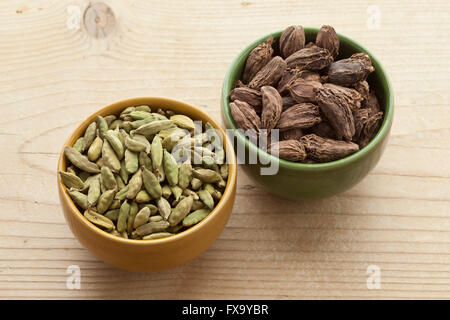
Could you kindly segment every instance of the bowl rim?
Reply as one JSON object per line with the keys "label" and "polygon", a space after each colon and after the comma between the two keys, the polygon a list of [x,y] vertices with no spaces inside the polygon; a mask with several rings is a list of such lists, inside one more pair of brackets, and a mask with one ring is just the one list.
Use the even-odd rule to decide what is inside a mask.
{"label": "bowl rim", "polygon": [[[56,175],[59,191],[64,196],[64,200],[69,207],[70,211],[82,224],[95,233],[112,241],[127,245],[150,246],[156,246],[178,241],[190,236],[201,228],[205,227],[215,216],[224,212],[223,209],[226,201],[230,201],[234,193],[233,190],[236,185],[237,175],[237,164],[235,154],[231,148],[231,144],[223,128],[213,119],[206,113],[199,108],[182,101],[164,97],[158,97],[136,97],[118,101],[101,108],[97,110],[89,116],[76,127],[65,141],[60,152],[58,162]],[[141,104],[144,99],[151,108],[151,103],[157,103],[162,102],[169,107],[158,107],[164,109],[170,109],[170,104],[178,104],[199,114],[200,120],[210,122],[214,127],[220,131],[224,140],[225,152],[228,160],[229,174],[228,179],[222,197],[207,217],[195,225],[177,234],[163,238],[142,240],[132,239],[127,239],[113,235],[99,228],[86,219],[74,203],[68,194],[66,188],[62,182],[59,172],[66,168],[66,162],[64,156],[64,148],[71,145],[70,141],[76,141],[79,137],[74,134],[79,131],[83,133],[82,127],[86,127],[99,115],[103,114],[108,115],[107,111],[120,105],[124,108]]]}
{"label": "bowl rim", "polygon": [[[243,135],[238,129],[231,114],[229,103],[229,94],[233,88],[233,84],[230,81],[231,76],[234,72],[239,62],[247,57],[251,50],[269,37],[278,38],[284,30],[280,30],[265,35],[254,41],[241,50],[231,63],[228,69],[223,82],[221,101],[223,114],[226,120],[226,124],[230,126],[240,143],[244,143],[245,148],[264,158],[264,164],[268,161],[279,161],[280,167],[286,167],[293,170],[306,171],[310,172],[328,170],[345,167],[355,162],[368,154],[380,144],[388,134],[392,125],[394,109],[394,100],[393,89],[388,74],[377,58],[364,47],[356,41],[344,35],[337,33],[340,40],[349,43],[360,51],[369,55],[375,68],[375,73],[378,72],[381,78],[381,81],[386,83],[387,91],[383,121],[376,135],[366,146],[354,153],[344,158],[330,162],[310,164],[294,162],[281,159],[270,154],[260,148]],[[305,32],[313,32],[317,33],[320,29],[311,27],[304,27]]]}

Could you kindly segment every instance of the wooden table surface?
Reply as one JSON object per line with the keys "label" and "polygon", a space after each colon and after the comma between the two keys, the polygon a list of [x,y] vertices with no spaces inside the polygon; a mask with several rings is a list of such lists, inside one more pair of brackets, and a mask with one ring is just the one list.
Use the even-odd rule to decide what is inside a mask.
{"label": "wooden table surface", "polygon": [[[94,25],[84,24],[83,17],[88,0],[33,1],[0,1],[0,211],[0,298],[199,299],[430,298],[450,298],[450,109],[449,102],[450,48],[449,1],[282,1],[175,1],[107,1],[115,16],[103,34],[91,35]],[[192,262],[170,271],[147,274],[125,272],[100,262],[75,239],[64,220],[56,189],[56,169],[58,154],[64,141],[78,123],[100,107],[125,98],[140,96],[167,96],[196,105],[220,120],[220,99],[222,80],[231,61],[245,45],[265,34],[292,24],[317,27],[328,24],[364,45],[376,55],[390,74],[395,94],[395,118],[388,146],[379,164],[362,182],[347,192],[325,200],[308,202],[287,201],[266,193],[239,169],[237,198],[231,219],[221,236],[210,249]],[[68,266],[80,266],[81,289],[67,288]],[[374,277],[380,280],[379,288],[368,285]]]}

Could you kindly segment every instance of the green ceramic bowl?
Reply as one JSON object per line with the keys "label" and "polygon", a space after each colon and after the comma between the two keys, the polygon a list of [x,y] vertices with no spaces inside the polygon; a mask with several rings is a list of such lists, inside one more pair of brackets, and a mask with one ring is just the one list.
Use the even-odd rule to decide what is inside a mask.
{"label": "green ceramic bowl", "polygon": [[[384,118],[380,130],[368,145],[357,152],[345,158],[336,161],[320,164],[302,164],[279,159],[279,172],[275,175],[261,175],[260,169],[268,166],[264,164],[278,159],[259,148],[236,130],[237,126],[232,117],[229,105],[229,93],[233,88],[236,80],[240,79],[246,59],[251,50],[271,36],[275,39],[279,38],[283,31],[278,31],[262,37],[245,48],[232,63],[225,77],[222,90],[222,104],[224,120],[228,128],[233,129],[238,148],[245,148],[247,160],[250,152],[258,156],[257,164],[249,164],[246,160],[244,167],[251,177],[262,185],[270,192],[290,199],[309,199],[329,197],[349,189],[361,181],[378,162],[386,146],[393,119],[394,98],[392,88],[387,73],[377,59],[367,50],[356,42],[342,35],[338,34],[340,41],[340,52],[337,59],[348,58],[352,53],[363,52],[370,56],[375,70],[367,80],[371,88],[375,88],[377,97],[384,112]],[[315,38],[319,29],[315,28],[305,28],[306,42],[315,42]]]}

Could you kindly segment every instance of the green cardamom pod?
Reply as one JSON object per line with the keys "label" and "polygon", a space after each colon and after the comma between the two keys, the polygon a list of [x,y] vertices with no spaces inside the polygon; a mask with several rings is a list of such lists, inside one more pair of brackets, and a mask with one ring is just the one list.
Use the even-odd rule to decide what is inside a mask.
{"label": "green cardamom pod", "polygon": [[135,201],[138,203],[147,203],[151,201],[152,199],[152,198],[149,193],[145,190],[140,190],[137,194],[135,198]]}
{"label": "green cardamom pod", "polygon": [[83,180],[85,183],[86,181],[86,180],[90,175],[90,173],[84,171],[80,171],[78,174],[78,175],[82,181]]}
{"label": "green cardamom pod", "polygon": [[222,197],[222,193],[220,191],[216,190],[214,190],[211,194],[212,198],[216,201],[219,201]]}
{"label": "green cardamom pod", "polygon": [[133,111],[129,114],[132,119],[135,120],[141,120],[145,119],[152,116],[151,115],[149,112],[136,110],[134,111]]}
{"label": "green cardamom pod", "polygon": [[179,202],[175,208],[172,211],[168,219],[170,226],[174,226],[181,222],[189,213],[191,209],[193,202],[193,197],[189,196]]}
{"label": "green cardamom pod", "polygon": [[154,215],[156,216],[152,216],[148,218],[148,222],[155,222],[164,220],[163,217],[162,217],[159,215]]}
{"label": "green cardamom pod", "polygon": [[127,220],[127,228],[126,232],[131,235],[132,231],[133,231],[133,227],[135,219],[139,210],[138,204],[136,202],[132,202],[130,208],[129,216]]}
{"label": "green cardamom pod", "polygon": [[223,150],[223,144],[221,136],[218,130],[213,127],[208,121],[205,125],[205,133],[208,138],[208,139],[215,148],[217,150]]}
{"label": "green cardamom pod", "polygon": [[131,134],[140,134],[148,137],[148,136],[156,134],[160,131],[167,128],[172,126],[173,122],[170,120],[157,120],[143,125],[132,131],[131,130]]}
{"label": "green cardamom pod", "polygon": [[76,190],[68,190],[69,195],[76,205],[86,210],[88,207],[88,200],[87,195],[84,194]]}
{"label": "green cardamom pod", "polygon": [[162,188],[157,178],[151,171],[144,167],[143,166],[142,171],[143,183],[146,190],[150,195],[152,198],[156,199],[161,198],[162,194]]}
{"label": "green cardamom pod", "polygon": [[101,228],[107,230],[105,231],[110,231],[114,229],[114,224],[111,220],[104,216],[95,212],[92,210],[87,210],[84,212],[84,216],[92,223]]}
{"label": "green cardamom pod", "polygon": [[121,127],[125,132],[130,133],[132,129],[132,125],[130,124],[133,122],[127,121],[123,121]]}
{"label": "green cardamom pod", "polygon": [[191,210],[193,211],[201,209],[205,207],[204,203],[202,201],[198,200],[194,200],[192,206]]}
{"label": "green cardamom pod", "polygon": [[99,115],[97,117],[97,123],[99,136],[100,138],[105,139],[105,135],[108,130],[109,126],[108,123],[105,118]]}
{"label": "green cardamom pod", "polygon": [[137,169],[139,170],[132,176],[128,185],[129,189],[128,188],[127,198],[130,199],[134,199],[140,190],[142,186],[143,181],[142,177],[142,173],[141,169]]}
{"label": "green cardamom pod", "polygon": [[105,134],[105,138],[109,143],[120,161],[124,156],[124,147],[116,132],[112,130],[108,130]]}
{"label": "green cardamom pod", "polygon": [[100,195],[99,200],[98,198],[97,209],[98,213],[102,214],[106,212],[110,207],[114,199],[114,198],[116,191],[114,190],[108,190],[106,191]]}
{"label": "green cardamom pod", "polygon": [[164,170],[166,179],[170,186],[174,186],[178,184],[179,176],[178,166],[174,158],[168,151],[164,150],[164,160],[163,158],[164,164]]}
{"label": "green cardamom pod", "polygon": [[193,171],[193,176],[198,179],[204,182],[209,183],[216,183],[222,180],[222,179],[219,173],[213,170],[207,169],[198,168],[194,170]]}
{"label": "green cardamom pod", "polygon": [[[129,179],[129,175],[127,170],[126,167],[125,161],[124,158],[121,162],[121,167],[119,173],[120,176],[125,184],[127,184]],[[126,154],[126,151],[125,152]]]}
{"label": "green cardamom pod", "polygon": [[149,208],[148,207],[144,207],[138,212],[134,220],[133,227],[135,229],[142,225],[146,224],[149,220],[150,214],[151,213]]}
{"label": "green cardamom pod", "polygon": [[210,209],[201,209],[194,211],[187,216],[183,219],[182,224],[185,227],[189,227],[194,225],[198,223],[208,216],[211,211]]}
{"label": "green cardamom pod", "polygon": [[117,229],[119,233],[120,233],[126,230],[127,228],[127,222],[130,211],[130,205],[126,199],[121,206],[119,216],[117,222]]}
{"label": "green cardamom pod", "polygon": [[199,153],[192,149],[191,152],[192,163],[196,165],[200,165],[205,166],[207,165],[207,161],[204,161],[202,157]]}
{"label": "green cardamom pod", "polygon": [[161,130],[157,135],[163,140],[164,140],[169,137],[176,132],[180,131],[179,132],[185,135],[189,134],[189,132],[176,126],[173,126],[166,129]]}
{"label": "green cardamom pod", "polygon": [[175,226],[169,226],[169,229],[168,227],[167,232],[171,233],[172,234],[178,233],[183,227],[183,225],[181,224],[179,224]]}
{"label": "green cardamom pod", "polygon": [[88,150],[91,144],[94,140],[96,136],[96,128],[97,130],[96,122],[92,122],[87,128],[84,135],[83,144],[83,151]]}
{"label": "green cardamom pod", "polygon": [[116,181],[117,189],[118,190],[120,190],[124,188],[125,187],[125,183],[124,182],[120,176],[119,174],[114,174],[114,177]]}
{"label": "green cardamom pod", "polygon": [[100,176],[100,186],[101,194],[102,194],[108,190],[104,184],[102,179],[101,178]]}
{"label": "green cardamom pod", "polygon": [[152,227],[149,222],[140,226],[135,229],[132,234],[135,235],[140,236],[144,236],[152,233],[153,232]]}
{"label": "green cardamom pod", "polygon": [[139,167],[138,154],[127,149],[125,151],[125,163],[126,171],[130,174],[131,174],[135,173],[138,169]]}
{"label": "green cardamom pod", "polygon": [[120,237],[120,233],[115,229],[112,230],[108,232],[110,233],[110,234],[115,236]]}
{"label": "green cardamom pod", "polygon": [[132,139],[145,145],[145,153],[150,153],[151,148],[151,144],[147,138],[147,137],[138,134],[134,134],[132,137]]}
{"label": "green cardamom pod", "polygon": [[108,115],[103,118],[105,119],[108,126],[109,128],[110,126],[117,118],[115,115]]}
{"label": "green cardamom pod", "polygon": [[191,186],[193,190],[197,190],[200,189],[203,184],[204,183],[200,180],[196,178],[193,178],[191,181]]}
{"label": "green cardamom pod", "polygon": [[66,146],[64,150],[64,153],[66,157],[73,165],[82,170],[91,173],[98,173],[100,170],[98,166],[95,163],[91,162],[84,156],[79,152],[73,148],[68,146]]}
{"label": "green cardamom pod", "polygon": [[123,120],[119,119],[114,120],[110,125],[109,128],[110,130],[114,130],[118,128],[121,128],[123,123]]}
{"label": "green cardamom pod", "polygon": [[125,148],[125,138],[129,136],[127,132],[126,131],[122,129],[116,128],[115,130],[111,130],[117,137],[120,141],[122,145],[123,148]]}
{"label": "green cardamom pod", "polygon": [[109,208],[110,209],[119,209],[121,205],[121,201],[117,199],[114,199],[111,204]]}
{"label": "green cardamom pod", "polygon": [[192,119],[187,116],[178,114],[170,117],[170,120],[178,126],[185,129],[192,131],[195,129],[194,123]]}
{"label": "green cardamom pod", "polygon": [[116,193],[115,198],[116,199],[121,201],[125,200],[128,192],[129,186],[127,186],[125,187],[118,192]]}
{"label": "green cardamom pod", "polygon": [[136,106],[135,109],[135,111],[142,111],[146,112],[151,113],[151,108],[147,105],[139,105],[141,106]]}
{"label": "green cardamom pod", "polygon": [[125,114],[127,115],[122,115],[121,118],[125,121],[123,122],[127,122],[131,123],[133,120],[133,118],[129,115],[131,114]]}
{"label": "green cardamom pod", "polygon": [[228,177],[228,164],[225,164],[220,166],[220,174],[222,178],[222,179],[226,180]]}
{"label": "green cardamom pod", "polygon": [[223,177],[220,177],[220,180],[216,183],[217,187],[221,188],[225,188],[227,183],[226,182],[226,181],[221,178]]}
{"label": "green cardamom pod", "polygon": [[163,198],[167,199],[172,195],[172,191],[169,185],[163,185],[162,188],[162,197],[165,197]]}
{"label": "green cardamom pod", "polygon": [[83,190],[86,186],[84,182],[75,174],[62,171],[59,172],[62,181],[65,185],[66,187],[75,189],[79,190]]}
{"label": "green cardamom pod", "polygon": [[203,189],[207,191],[211,194],[215,191],[215,187],[211,184],[210,183],[206,183],[203,185]]}
{"label": "green cardamom pod", "polygon": [[96,174],[95,178],[92,179],[89,184],[88,197],[88,203],[90,206],[94,206],[97,202],[99,198],[101,193],[100,182],[100,176]]}
{"label": "green cardamom pod", "polygon": [[169,135],[165,133],[161,134],[161,131],[158,135],[162,140],[162,144],[163,148],[170,152],[171,152],[173,148],[183,140],[189,133],[187,130],[178,128],[179,127],[173,127]]}
{"label": "green cardamom pod", "polygon": [[89,148],[88,151],[87,156],[88,154],[88,159],[93,162],[97,161],[98,159],[101,155],[102,151],[103,141],[100,137],[96,137]]}
{"label": "green cardamom pod", "polygon": [[156,233],[148,234],[141,239],[145,240],[149,240],[165,238],[170,236],[174,234],[167,232],[158,232]]}
{"label": "green cardamom pod", "polygon": [[159,210],[155,205],[151,204],[142,204],[144,205],[140,205],[140,209],[145,208],[143,207],[148,207],[150,210],[150,214],[151,216],[157,214]]}
{"label": "green cardamom pod", "polygon": [[169,120],[165,114],[157,112],[153,112],[152,115],[152,117],[154,117],[158,120]]}
{"label": "green cardamom pod", "polygon": [[176,207],[181,200],[187,197],[183,195],[181,195],[178,199],[177,201],[176,199],[172,201],[171,206],[172,208]]}
{"label": "green cardamom pod", "polygon": [[207,156],[203,156],[200,161],[204,168],[214,170],[212,171],[220,172],[219,166],[218,165],[215,161],[214,158]]}
{"label": "green cardamom pod", "polygon": [[170,203],[163,197],[162,197],[157,200],[157,205],[160,215],[166,220],[168,219],[171,214],[172,210]]}
{"label": "green cardamom pod", "polygon": [[112,221],[116,222],[118,219],[120,213],[120,209],[118,208],[114,209],[112,209],[106,212],[104,215],[106,217]]}
{"label": "green cardamom pod", "polygon": [[139,154],[138,162],[140,167],[144,167],[148,169],[148,170],[152,170],[152,163],[150,158],[147,154],[146,152],[142,151]]}
{"label": "green cardamom pod", "polygon": [[151,147],[151,158],[153,167],[155,170],[161,167],[162,166],[163,154],[163,149],[161,139],[157,136],[155,136],[152,142]]}
{"label": "green cardamom pod", "polygon": [[165,173],[163,167],[163,166],[160,167],[155,169],[154,172],[155,170],[155,175],[157,178],[157,179],[160,183],[164,182],[165,178]]}
{"label": "green cardamom pod", "polygon": [[121,117],[130,113],[134,111],[135,111],[135,107],[133,106],[131,106],[126,108],[121,112],[120,117]]}
{"label": "green cardamom pod", "polygon": [[198,200],[199,198],[198,194],[195,192],[191,190],[187,189],[186,189],[184,190],[183,191],[183,195],[187,197],[190,196],[194,199],[192,200]]}
{"label": "green cardamom pod", "polygon": [[164,231],[169,227],[169,222],[165,221],[166,220],[162,220],[160,221],[152,221],[148,223],[150,224],[152,231],[152,233]]}
{"label": "green cardamom pod", "polygon": [[96,162],[97,166],[100,168],[102,168],[104,166],[104,162],[102,157],[100,157]]}
{"label": "green cardamom pod", "polygon": [[200,199],[208,208],[212,210],[214,207],[214,200],[209,192],[205,190],[199,190],[197,193]]}
{"label": "green cardamom pod", "polygon": [[[224,149],[216,149],[215,152],[215,160],[216,164],[220,165],[224,165],[224,160],[225,162],[225,153]],[[226,167],[228,165],[226,164],[225,164]]]}
{"label": "green cardamom pod", "polygon": [[73,146],[74,149],[80,153],[84,152],[83,147],[83,145],[84,137],[81,137],[77,139]]}
{"label": "green cardamom pod", "polygon": [[106,139],[103,143],[102,150],[102,158],[104,162],[104,165],[108,166],[112,171],[116,173],[120,171],[120,161],[115,152],[107,140]]}
{"label": "green cardamom pod", "polygon": [[120,137],[120,138],[123,143],[124,146],[125,140],[126,138],[130,136],[129,133],[128,133],[122,128],[118,129],[115,130],[118,130],[118,137]]}
{"label": "green cardamom pod", "polygon": [[172,186],[171,188],[170,186],[173,195],[176,201],[179,200],[180,196],[182,195],[183,189],[182,189],[178,186]]}
{"label": "green cardamom pod", "polygon": [[208,148],[195,146],[193,150],[197,153],[203,158],[207,157],[209,161],[205,162],[208,163],[212,160],[212,163],[215,163],[214,159],[216,154],[209,149]]}
{"label": "green cardamom pod", "polygon": [[141,120],[138,120],[130,122],[130,125],[131,129],[136,129],[142,126],[151,122],[152,122],[156,121],[160,119],[157,119],[152,113],[151,116]]}
{"label": "green cardamom pod", "polygon": [[106,188],[108,190],[118,190],[117,182],[115,177],[113,173],[109,167],[105,166],[104,165],[101,169],[101,180],[103,184]]}
{"label": "green cardamom pod", "polygon": [[[139,152],[144,151],[147,149],[147,145],[146,144],[142,142],[132,138],[129,136],[128,135],[125,139],[125,144],[126,148],[134,152]],[[136,135],[134,136],[139,136],[137,135]]]}
{"label": "green cardamom pod", "polygon": [[98,178],[99,175],[97,174],[93,175],[89,175],[84,182],[85,182],[85,184],[89,187],[92,181]]}
{"label": "green cardamom pod", "polygon": [[66,168],[66,172],[72,174],[76,175],[77,176],[78,176],[76,170],[77,169],[73,166],[69,166]]}
{"label": "green cardamom pod", "polygon": [[191,164],[187,163],[182,163],[179,170],[179,183],[180,188],[185,189],[189,187],[189,183],[190,184],[193,177],[192,176],[192,168]]}

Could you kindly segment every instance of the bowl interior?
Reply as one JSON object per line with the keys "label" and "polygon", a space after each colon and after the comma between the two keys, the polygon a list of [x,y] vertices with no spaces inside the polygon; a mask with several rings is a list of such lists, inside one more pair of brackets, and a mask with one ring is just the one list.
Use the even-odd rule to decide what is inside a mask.
{"label": "bowl interior", "polygon": [[213,127],[219,130],[222,136],[229,168],[229,177],[221,199],[207,217],[197,224],[173,236],[165,238],[149,240],[142,240],[126,239],[112,235],[95,226],[84,217],[73,202],[68,193],[58,174],[58,184],[66,202],[72,210],[71,210],[87,227],[98,233],[115,241],[131,243],[137,245],[150,245],[177,240],[186,236],[205,225],[212,216],[219,213],[225,202],[230,196],[230,190],[236,182],[236,161],[234,153],[224,131],[217,122],[204,112],[197,108],[183,102],[166,98],[154,97],[143,97],[130,99],[117,102],[99,110],[90,116],[78,126],[65,143],[60,154],[58,165],[58,171],[66,171],[66,161],[63,150],[67,146],[72,146],[75,142],[84,132],[89,124],[96,120],[98,115],[104,116],[113,114],[117,115],[124,109],[129,106],[148,105],[152,108],[152,111],[157,108],[174,111],[174,112],[187,115],[193,119],[211,123]]}
{"label": "bowl interior", "polygon": [[[347,165],[350,162],[355,161],[364,154],[369,151],[387,135],[392,124],[394,99],[391,85],[387,74],[378,60],[366,49],[358,43],[345,36],[338,34],[340,41],[340,47],[339,54],[336,60],[347,58],[357,52],[363,52],[369,55],[372,61],[375,71],[370,74],[367,80],[371,88],[374,88],[380,106],[384,112],[383,121],[377,134],[365,147],[351,155],[339,160],[325,163],[311,164],[298,163],[279,159],[267,153],[258,147],[238,131],[236,130],[235,134],[240,143],[243,143],[248,148],[257,153],[263,163],[270,161],[279,161],[280,166],[288,167],[292,169],[305,170],[329,169],[339,166]],[[234,122],[229,105],[229,94],[234,87],[236,81],[240,79],[245,65],[246,60],[249,54],[257,45],[271,37],[275,38],[274,45],[275,53],[277,55],[278,41],[283,31],[278,31],[267,35],[257,40],[245,48],[235,59],[232,63],[225,77],[222,90],[222,102],[223,112],[226,121],[232,129],[237,129],[236,123]],[[306,43],[315,41],[319,28],[305,28]]]}

